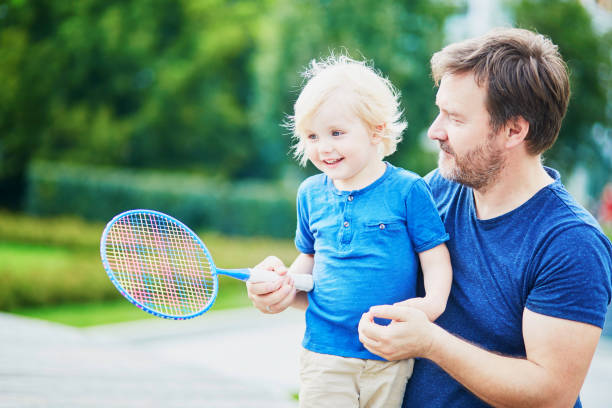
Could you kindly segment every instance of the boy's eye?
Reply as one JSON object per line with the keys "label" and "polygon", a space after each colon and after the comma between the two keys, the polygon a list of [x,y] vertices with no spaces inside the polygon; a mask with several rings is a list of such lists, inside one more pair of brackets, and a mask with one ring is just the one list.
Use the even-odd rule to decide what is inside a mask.
{"label": "boy's eye", "polygon": [[332,136],[339,136],[343,133],[341,131],[335,130],[331,132]]}
{"label": "boy's eye", "polygon": [[314,134],[311,134],[307,136],[307,139],[312,140],[316,140],[317,138],[318,137]]}

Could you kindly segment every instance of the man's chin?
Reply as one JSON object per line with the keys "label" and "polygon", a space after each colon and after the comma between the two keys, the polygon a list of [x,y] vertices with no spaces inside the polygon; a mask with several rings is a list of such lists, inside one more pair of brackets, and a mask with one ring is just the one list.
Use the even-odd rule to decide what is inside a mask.
{"label": "man's chin", "polygon": [[447,180],[461,184],[466,184],[466,180],[462,176],[461,171],[457,167],[453,165],[449,165],[447,161],[443,163],[441,159],[438,164],[438,170],[440,175]]}
{"label": "man's chin", "polygon": [[456,170],[454,166],[449,162],[453,159],[442,151],[441,150],[438,162],[438,169],[441,176],[451,181],[455,181],[456,177]]}
{"label": "man's chin", "polygon": [[444,178],[450,181],[458,182],[458,180],[456,172],[454,172],[444,167],[440,166],[438,167],[439,173],[443,178]]}

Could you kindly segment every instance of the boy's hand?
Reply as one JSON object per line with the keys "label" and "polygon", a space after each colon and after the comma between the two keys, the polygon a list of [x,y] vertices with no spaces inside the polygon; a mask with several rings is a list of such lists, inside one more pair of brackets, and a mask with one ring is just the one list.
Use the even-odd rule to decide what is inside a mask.
{"label": "boy's hand", "polygon": [[[425,313],[416,308],[396,305],[373,306],[368,312],[363,314],[358,326],[359,338],[366,349],[390,361],[418,357],[427,357],[435,338],[435,325],[430,322]],[[390,324],[386,326],[377,324],[373,321],[375,317],[393,320]]]}
{"label": "boy's hand", "polygon": [[446,302],[442,302],[431,298],[432,297],[421,297],[411,298],[401,302],[393,304],[399,306],[404,306],[416,308],[422,311],[426,314],[430,321],[434,321],[445,311]]}
{"label": "boy's hand", "polygon": [[246,286],[249,298],[255,307],[264,313],[272,314],[281,312],[291,305],[295,297],[296,291],[291,278],[287,274],[288,269],[280,259],[274,256],[270,256],[253,268],[255,269],[263,269],[275,272],[281,276],[278,280],[269,282],[256,282],[258,283],[247,282]]}

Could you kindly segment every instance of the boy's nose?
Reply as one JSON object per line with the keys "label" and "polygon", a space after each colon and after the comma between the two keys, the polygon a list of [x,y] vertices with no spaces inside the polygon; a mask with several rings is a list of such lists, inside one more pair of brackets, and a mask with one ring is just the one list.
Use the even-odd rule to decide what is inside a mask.
{"label": "boy's nose", "polygon": [[324,139],[321,139],[318,144],[318,148],[319,152],[326,153],[331,152],[333,149],[333,144],[328,141]]}

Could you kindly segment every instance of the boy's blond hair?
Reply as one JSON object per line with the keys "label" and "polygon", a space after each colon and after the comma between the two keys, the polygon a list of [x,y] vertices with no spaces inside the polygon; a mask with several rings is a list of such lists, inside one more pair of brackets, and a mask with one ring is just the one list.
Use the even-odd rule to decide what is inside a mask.
{"label": "boy's blond hair", "polygon": [[294,106],[294,116],[289,116],[287,126],[293,133],[294,143],[292,147],[295,158],[299,161],[300,165],[305,166],[307,162],[305,155],[305,124],[317,111],[324,101],[328,99],[335,92],[340,90],[352,93],[350,100],[354,101],[351,107],[355,113],[372,132],[377,134],[383,139],[379,147],[379,152],[382,158],[395,152],[397,145],[402,140],[402,133],[408,124],[401,119],[402,114],[399,101],[399,92],[392,84],[365,61],[356,61],[345,55],[336,56],[332,55],[324,60],[312,60],[302,75],[307,81]]}

